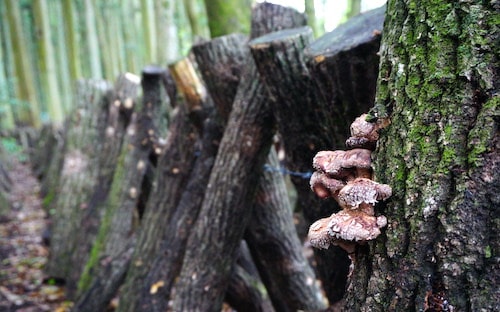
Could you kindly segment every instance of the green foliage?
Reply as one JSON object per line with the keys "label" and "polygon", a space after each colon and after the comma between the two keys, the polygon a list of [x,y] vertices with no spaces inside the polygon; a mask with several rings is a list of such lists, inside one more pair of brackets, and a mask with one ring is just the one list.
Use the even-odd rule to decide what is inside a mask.
{"label": "green foliage", "polygon": [[[64,1],[44,0],[0,1],[0,128],[4,130],[12,127],[16,124],[37,125],[44,119],[51,121],[61,121],[61,116],[72,110],[72,93],[75,80],[85,78],[104,78],[112,81],[121,73],[128,72],[139,74],[143,67],[152,63],[164,66],[188,53],[194,39],[192,34],[208,37],[208,20],[203,4],[203,0],[182,1],[172,0],[132,0],[128,1],[110,0],[80,0]],[[190,20],[197,22],[190,25],[185,6],[192,3]],[[148,3],[148,10],[140,10],[143,3]],[[7,123],[4,114],[9,114],[11,122]],[[249,14],[249,7],[243,10]],[[8,81],[10,88],[4,87]],[[197,27],[194,31],[190,27]]]}

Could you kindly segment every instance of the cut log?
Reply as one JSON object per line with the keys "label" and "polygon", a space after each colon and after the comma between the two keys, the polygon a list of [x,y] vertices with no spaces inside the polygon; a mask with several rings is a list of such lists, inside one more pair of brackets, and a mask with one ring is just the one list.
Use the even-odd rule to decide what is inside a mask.
{"label": "cut log", "polygon": [[[174,119],[168,141],[158,167],[158,177],[157,184],[146,207],[139,231],[137,248],[125,283],[118,311],[136,311],[140,310],[155,311],[164,311],[167,306],[167,297],[165,293],[169,289],[168,285],[175,276],[171,273],[179,269],[176,265],[177,257],[181,257],[185,246],[181,245],[179,249],[172,247],[175,252],[169,252],[169,243],[183,241],[180,237],[177,241],[176,225],[184,225],[177,215],[181,211],[177,208],[182,199],[182,195],[189,186],[190,177],[196,170],[193,164],[199,161],[208,146],[195,146],[200,128],[195,127],[193,120],[203,119],[204,106],[210,107],[214,105],[208,103],[207,94],[187,58],[171,67],[172,74],[184,97],[189,104],[177,106],[178,113]],[[188,207],[183,213],[188,213],[191,211]],[[195,202],[196,198],[189,198]],[[197,157],[198,152],[203,153]]]}
{"label": "cut log", "polygon": [[344,142],[350,136],[349,129],[350,124],[356,117],[366,112],[373,106],[379,65],[379,58],[378,54],[385,14],[385,5],[377,9],[364,13],[350,19],[330,32],[317,39],[306,48],[305,53],[309,68],[319,91],[328,104],[328,111],[334,121],[327,132],[334,137],[334,144],[333,149],[344,148]]}
{"label": "cut log", "polygon": [[[330,215],[333,208],[328,202],[319,200],[310,189],[306,173],[311,171],[313,156],[320,150],[330,148],[333,143],[332,136],[330,132],[332,121],[328,114],[327,103],[316,90],[313,79],[307,68],[303,50],[312,40],[312,30],[307,27],[277,32],[256,39],[250,42],[251,51],[269,95],[273,100],[273,108],[278,120],[278,128],[284,143],[286,154],[286,165],[288,169],[303,174],[290,177],[298,192],[298,204],[303,212],[309,224],[318,218]],[[332,303],[341,299],[344,292],[348,269],[349,261],[345,253],[338,253],[334,248],[327,251],[316,252],[317,268],[318,274],[322,280],[328,297]]]}
{"label": "cut log", "polygon": [[[130,250],[135,246],[131,243],[135,229],[134,219],[137,219],[138,213],[139,200],[147,200],[147,196],[141,196],[145,183],[146,171],[153,166],[150,162],[151,156],[161,152],[162,146],[157,142],[162,138],[158,137],[159,126],[163,117],[160,113],[163,102],[161,95],[161,78],[164,70],[157,67],[145,67],[142,75],[143,103],[141,111],[133,114],[131,122],[128,126],[120,154],[118,158],[110,193],[103,207],[103,214],[98,235],[92,247],[91,256],[86,264],[78,286],[80,297],[74,311],[97,311],[104,310],[110,298],[116,294],[128,268],[129,261],[121,260],[115,261],[115,258],[122,258],[123,254],[132,254]],[[89,292],[93,292],[92,303],[84,301],[90,296]],[[123,268],[115,267],[116,265],[127,266]],[[95,309],[99,304],[99,308]]]}
{"label": "cut log", "polygon": [[78,299],[72,309],[72,311],[85,312],[105,311],[109,303],[116,295],[117,290],[121,285],[125,278],[135,246],[135,239],[131,238],[128,245],[123,252],[116,255],[112,258],[105,258],[100,261],[100,265],[99,272],[90,286]]}
{"label": "cut log", "polygon": [[51,248],[46,270],[48,276],[65,279],[70,289],[76,289],[76,279],[72,279],[73,271],[80,271],[73,266],[72,255],[76,248],[78,237],[80,222],[83,214],[83,210],[87,208],[90,198],[98,179],[98,169],[96,165],[102,145],[101,134],[96,130],[104,123],[100,119],[105,113],[109,102],[110,90],[109,84],[103,81],[80,81],[77,86],[76,98],[78,102],[76,110],[72,113],[66,133],[68,143],[64,158],[64,163],[61,173],[59,190],[56,197],[52,219],[52,227]]}
{"label": "cut log", "polygon": [[[253,204],[251,220],[246,232],[245,237],[261,277],[266,287],[274,307],[275,311],[316,311],[325,307],[321,290],[317,283],[315,274],[304,254],[295,226],[291,207],[288,197],[285,182],[281,173],[274,170],[265,170],[260,178],[258,190]],[[271,168],[276,168],[280,166],[276,151],[272,149],[268,156],[266,164]]]}
{"label": "cut log", "polygon": [[241,76],[244,63],[249,55],[249,51],[246,45],[247,37],[240,34],[235,34],[216,38],[193,46],[192,51],[196,59],[200,72],[214,102],[219,115],[224,120],[224,124],[227,123],[232,105]]}
{"label": "cut log", "polygon": [[[199,216],[189,238],[181,274],[172,295],[174,308],[180,310],[195,310],[201,307],[216,311],[220,308],[229,280],[235,252],[251,214],[251,209],[247,209],[247,203],[253,200],[261,170],[272,143],[274,118],[271,112],[261,84],[259,83],[255,66],[250,58],[242,74],[245,79],[240,82],[227,127],[225,131],[209,181]],[[275,17],[273,27],[281,26],[280,22],[300,15],[292,10],[283,10],[284,14]],[[255,6],[254,16],[259,17],[265,15],[259,11],[276,6],[266,4]]]}
{"label": "cut log", "polygon": [[[10,204],[8,198],[9,198],[8,194],[10,191],[12,183],[9,174],[3,161],[3,159],[0,159],[0,220],[8,215],[10,211]],[[2,149],[0,147],[0,158],[4,157]]]}
{"label": "cut log", "polygon": [[[315,280],[314,273],[302,253],[302,248],[296,232],[291,211],[286,192],[286,187],[282,175],[275,172],[265,172],[260,178],[256,198],[259,203],[253,206],[252,222],[247,231],[253,237],[259,237],[248,242],[254,251],[254,261],[259,264],[259,271],[262,276],[270,277],[264,281],[274,305],[277,310],[282,310],[287,305],[292,312],[299,309],[312,310],[321,307],[319,296],[320,292],[316,284],[309,281]],[[234,45],[233,41],[240,41],[240,48],[247,39],[241,35],[225,36],[193,46],[193,50],[201,72],[222,118],[227,120],[237,87],[236,81],[241,75],[241,63],[248,55],[248,49],[226,48]],[[297,266],[286,267],[280,266],[284,270],[276,270],[276,264],[283,264],[290,255]],[[274,168],[279,166],[276,154],[273,150],[268,158],[267,164]],[[275,251],[265,247],[271,245],[277,246]],[[270,281],[276,277],[274,272],[278,272],[279,278],[274,282]],[[279,9],[273,6],[274,11]],[[266,203],[261,202],[264,198]],[[229,286],[228,292],[232,291]]]}
{"label": "cut log", "polygon": [[45,209],[54,204],[55,192],[57,192],[57,188],[61,172],[63,165],[65,149],[65,140],[64,129],[67,125],[60,128],[55,128],[49,124],[42,127],[40,134],[32,153],[30,157],[34,172],[36,176],[40,181],[41,188],[40,193],[43,199],[43,204]]}
{"label": "cut log", "polygon": [[98,152],[97,162],[91,164],[97,168],[98,172],[97,179],[93,181],[93,188],[82,212],[81,218],[73,236],[76,240],[71,261],[73,268],[67,284],[67,294],[69,298],[76,298],[78,284],[89,261],[93,262],[98,260],[92,258],[96,254],[90,254],[98,235],[107,199],[111,190],[114,175],[127,127],[130,122],[131,115],[135,108],[140,79],[137,75],[127,73],[119,76],[116,80],[110,100],[107,106],[107,114],[101,115],[102,121],[95,130],[100,137],[95,138],[103,142]]}

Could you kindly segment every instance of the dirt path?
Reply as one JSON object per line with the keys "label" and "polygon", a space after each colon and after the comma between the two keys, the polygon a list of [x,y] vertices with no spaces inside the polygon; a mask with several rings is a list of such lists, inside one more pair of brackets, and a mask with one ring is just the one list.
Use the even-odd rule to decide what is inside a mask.
{"label": "dirt path", "polygon": [[40,188],[38,182],[33,176],[29,166],[13,160],[9,174],[12,181],[12,187],[9,200],[12,208],[10,214],[0,222],[0,312],[7,311],[25,312],[50,311],[64,312],[69,310],[69,303],[64,302],[64,289],[54,285],[50,285],[50,281],[44,281],[43,268],[47,260],[48,249],[43,243],[42,235],[46,227],[46,214],[42,207],[38,192]]}

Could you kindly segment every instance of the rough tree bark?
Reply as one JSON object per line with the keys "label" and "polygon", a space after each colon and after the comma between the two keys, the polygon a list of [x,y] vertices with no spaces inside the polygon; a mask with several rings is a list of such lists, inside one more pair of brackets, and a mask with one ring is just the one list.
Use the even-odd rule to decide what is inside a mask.
{"label": "rough tree bark", "polygon": [[304,51],[307,64],[319,92],[328,103],[327,110],[333,120],[328,131],[333,138],[333,148],[343,148],[345,140],[349,137],[349,127],[351,122],[361,114],[367,112],[374,102],[379,65],[379,58],[378,54],[385,14],[385,5],[377,9],[372,10],[355,17],[314,41]]}
{"label": "rough tree bark", "polygon": [[78,102],[76,109],[71,116],[66,136],[68,142],[65,153],[63,167],[61,172],[59,192],[54,203],[54,210],[51,241],[51,249],[46,269],[47,276],[57,277],[68,280],[70,288],[76,289],[76,280],[71,280],[72,272],[72,258],[77,242],[69,237],[74,237],[76,231],[79,227],[82,214],[82,210],[86,208],[98,176],[98,167],[92,165],[98,162],[98,151],[101,147],[100,140],[101,135],[96,129],[103,128],[105,112],[109,101],[110,86],[105,81],[81,81],[77,86],[77,93],[75,98]]}
{"label": "rough tree bark", "polygon": [[[67,286],[67,295],[71,298],[76,297],[79,281],[89,260],[93,256],[91,252],[97,237],[103,216],[103,212],[111,187],[126,128],[129,124],[138,90],[140,77],[128,73],[118,76],[104,112],[95,112],[103,122],[94,129],[96,137],[91,138],[87,143],[99,147],[94,151],[97,157],[94,163],[89,163],[97,172],[97,176],[92,179],[88,179],[86,183],[92,184],[92,189],[87,195],[87,200],[81,203],[79,219],[74,220],[76,227],[71,229],[73,233],[73,248],[71,258],[71,274],[66,278]],[[59,196],[71,196],[70,192]],[[100,143],[96,144],[97,139]]]}
{"label": "rough tree bark", "polygon": [[142,76],[143,101],[142,107],[132,114],[131,121],[127,128],[120,154],[117,158],[116,168],[109,194],[103,206],[102,217],[98,233],[78,285],[79,299],[75,305],[73,311],[102,311],[116,293],[125,277],[135,242],[135,230],[137,226],[139,217],[139,207],[146,204],[148,197],[150,185],[153,181],[148,181],[148,172],[153,171],[153,165],[150,159],[154,159],[162,150],[160,133],[165,132],[160,130],[161,120],[165,116],[160,112],[165,105],[161,90],[162,86],[161,80],[164,69],[158,67],[150,66],[143,69]]}
{"label": "rough tree bark", "polygon": [[499,226],[498,208],[500,204],[499,145],[499,102],[498,19],[499,3],[479,1],[458,2],[454,1],[409,1],[389,0],[381,54],[381,66],[376,104],[371,117],[389,118],[391,124],[383,130],[376,156],[376,179],[393,187],[393,197],[382,210],[390,222],[384,234],[376,241],[358,249],[356,255],[357,261],[346,301],[346,311],[496,311],[500,310]]}
{"label": "rough tree bark", "polygon": [[190,108],[184,103],[179,103],[175,110],[172,120],[164,149],[158,161],[157,170],[157,179],[150,198],[146,206],[137,235],[137,244],[123,289],[118,311],[138,311],[146,307],[150,308],[155,302],[150,296],[155,294],[160,287],[152,287],[160,281],[163,286],[163,282],[154,276],[152,282],[147,279],[148,273],[153,267],[155,261],[162,250],[160,245],[164,242],[165,232],[164,227],[171,219],[180,200],[188,182],[196,157],[195,153],[198,149],[195,145],[198,137],[198,132],[189,116],[194,112],[188,110],[199,105],[195,103],[189,103]]}
{"label": "rough tree bark", "polygon": [[[310,282],[314,279],[314,275],[302,252],[302,248],[297,235],[283,177],[280,173],[268,169],[261,175],[255,199],[248,209],[252,209],[251,221],[245,235],[254,260],[276,310],[283,311],[287,309],[294,311],[298,309],[315,309],[321,306],[322,299],[317,297],[320,293],[316,284]],[[227,45],[218,41],[228,41],[241,40],[240,45],[247,39],[241,35],[234,35],[215,39],[192,48],[198,62],[200,70],[214,101],[220,116],[226,122],[229,116],[241,73],[242,68],[241,64],[249,54],[248,48],[243,48],[240,55],[234,55],[234,50],[221,49]],[[279,163],[276,153],[273,149],[265,162],[271,168],[279,168]],[[263,28],[263,31],[269,31],[271,27]],[[221,66],[220,63],[233,65]],[[269,6],[277,10],[278,6]],[[276,24],[276,28],[284,27]],[[256,28],[258,23],[253,23]],[[287,27],[292,25],[283,25]]]}

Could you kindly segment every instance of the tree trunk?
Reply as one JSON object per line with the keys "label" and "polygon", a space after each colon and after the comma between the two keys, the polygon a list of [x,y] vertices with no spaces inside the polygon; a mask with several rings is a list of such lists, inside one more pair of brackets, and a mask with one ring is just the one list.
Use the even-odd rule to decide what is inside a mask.
{"label": "tree trunk", "polygon": [[11,34],[8,26],[7,9],[4,1],[0,3],[0,64],[0,98],[5,99],[0,102],[0,129],[5,130],[12,130],[15,126],[14,109],[8,101],[15,97],[12,79],[15,75],[13,73],[12,50],[9,46],[10,38]]}
{"label": "tree trunk", "polygon": [[387,205],[377,208],[387,216],[389,224],[384,234],[374,242],[359,248],[356,253],[356,264],[351,280],[346,305],[347,311],[496,311],[500,309],[499,233],[498,208],[500,204],[499,146],[498,47],[495,43],[499,34],[497,23],[499,6],[492,2],[474,1],[459,3],[452,1],[421,1],[417,3],[396,0],[389,1],[382,46],[381,67],[376,105],[371,114],[375,118],[388,118],[391,124],[383,131],[376,154],[375,173],[379,182],[391,184],[394,193]]}
{"label": "tree trunk", "polygon": [[88,71],[87,71],[85,76],[89,76],[95,79],[102,79],[103,75],[103,70],[101,64],[101,53],[99,47],[99,41],[96,26],[95,8],[93,0],[84,0],[84,17],[86,33],[85,32],[86,37],[84,41],[87,45],[87,49],[83,55],[88,55],[89,61]]}
{"label": "tree trunk", "polygon": [[204,1],[196,0],[183,0],[184,6],[189,22],[192,34],[192,42],[202,39],[208,39],[210,36],[208,25],[206,9],[204,6]]}
{"label": "tree trunk", "polygon": [[76,13],[75,2],[71,1],[62,1],[62,7],[63,15],[62,13],[63,22],[62,26],[64,27],[65,31],[65,40],[64,45],[67,50],[68,59],[70,76],[72,81],[76,81],[78,79],[82,77],[82,65],[80,59],[80,43],[78,39],[78,35],[79,33],[77,27],[78,18]]}
{"label": "tree trunk", "polygon": [[156,18],[154,4],[155,0],[145,0],[140,2],[141,6],[142,20],[143,37],[145,41],[146,61],[149,64],[156,62],[158,58],[157,51],[158,51],[157,44],[157,40],[155,22]]}

